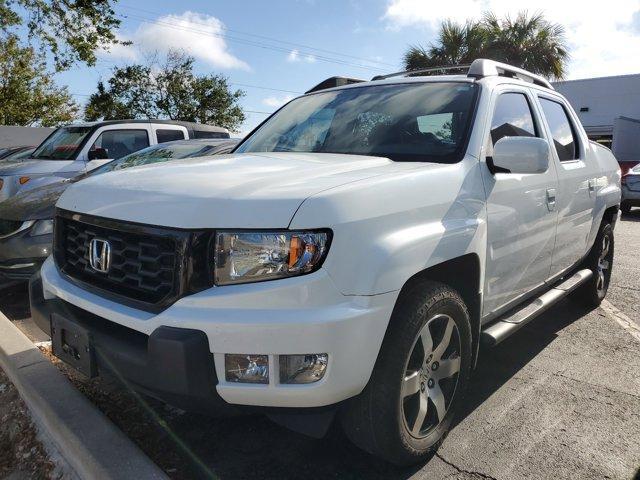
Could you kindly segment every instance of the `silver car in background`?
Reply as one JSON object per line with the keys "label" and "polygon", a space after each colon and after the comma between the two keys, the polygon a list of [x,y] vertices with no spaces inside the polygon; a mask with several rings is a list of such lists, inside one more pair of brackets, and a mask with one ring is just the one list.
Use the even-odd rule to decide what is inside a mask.
{"label": "silver car in background", "polygon": [[88,177],[126,168],[178,159],[227,154],[235,147],[239,140],[231,139],[203,139],[201,140],[182,140],[155,145],[110,162],[90,172],[71,178],[48,184],[22,192],[5,201],[0,203],[0,287],[27,279],[39,269],[43,261],[50,255],[53,238],[53,220],[56,202],[62,193],[71,185]]}
{"label": "silver car in background", "polygon": [[621,182],[622,197],[621,208],[622,212],[626,214],[629,213],[632,207],[640,207],[640,163],[628,171],[628,173],[622,177]]}

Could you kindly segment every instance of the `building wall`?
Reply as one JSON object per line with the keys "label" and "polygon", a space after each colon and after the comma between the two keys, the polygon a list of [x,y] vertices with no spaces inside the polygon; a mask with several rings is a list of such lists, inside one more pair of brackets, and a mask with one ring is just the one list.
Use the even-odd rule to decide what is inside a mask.
{"label": "building wall", "polygon": [[640,120],[631,119],[624,117],[619,117],[615,119],[614,129],[613,144],[612,148],[618,161],[640,161]]}
{"label": "building wall", "polygon": [[55,129],[51,128],[25,127],[15,126],[0,126],[0,148],[16,146],[29,145],[37,146]]}
{"label": "building wall", "polygon": [[[615,119],[622,116],[634,119],[640,119],[640,74],[555,82],[554,87],[567,98],[579,116],[584,127],[591,134],[605,134],[612,135]],[[584,112],[579,111],[585,107],[590,110]]]}

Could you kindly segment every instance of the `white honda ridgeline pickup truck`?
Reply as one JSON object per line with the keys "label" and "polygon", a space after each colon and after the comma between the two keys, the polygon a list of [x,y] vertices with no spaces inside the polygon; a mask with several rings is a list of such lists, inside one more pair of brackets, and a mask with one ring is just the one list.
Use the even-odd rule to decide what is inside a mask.
{"label": "white honda ridgeline pickup truck", "polygon": [[619,166],[610,150],[589,141],[572,107],[545,79],[505,64],[476,59],[464,75],[396,74],[366,82],[339,79],[344,85],[326,89],[327,82],[280,108],[226,157],[189,159],[110,173],[72,185],[57,203],[54,252],[30,284],[33,318],[51,335],[54,354],[88,375],[113,374],[133,388],[183,408],[216,414],[259,411],[296,430],[321,437],[334,420],[340,421],[348,436],[360,447],[399,465],[426,461],[442,442],[461,404],[481,343],[497,344],[572,291],[575,299],[597,306],[607,293],[614,251],[613,229],[618,217],[621,191]]}

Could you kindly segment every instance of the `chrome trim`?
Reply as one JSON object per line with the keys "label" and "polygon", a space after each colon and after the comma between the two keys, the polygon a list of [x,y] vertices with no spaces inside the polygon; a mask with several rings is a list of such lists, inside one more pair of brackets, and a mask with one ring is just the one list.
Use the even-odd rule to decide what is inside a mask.
{"label": "chrome trim", "polygon": [[5,270],[28,268],[37,265],[35,264],[37,263],[34,262],[30,263],[19,264],[7,265],[0,265],[0,269]]}
{"label": "chrome trim", "polygon": [[36,220],[29,220],[24,222],[23,222],[21,226],[16,230],[8,234],[2,235],[0,235],[0,239],[3,239],[8,238],[32,227],[36,222]]}

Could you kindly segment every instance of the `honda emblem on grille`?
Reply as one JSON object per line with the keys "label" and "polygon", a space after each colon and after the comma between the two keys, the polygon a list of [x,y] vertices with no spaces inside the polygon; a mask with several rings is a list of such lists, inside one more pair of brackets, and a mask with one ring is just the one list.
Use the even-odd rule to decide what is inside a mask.
{"label": "honda emblem on grille", "polygon": [[111,263],[111,246],[107,240],[95,238],[91,240],[89,247],[89,256],[90,266],[95,270],[101,273],[108,273]]}

